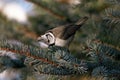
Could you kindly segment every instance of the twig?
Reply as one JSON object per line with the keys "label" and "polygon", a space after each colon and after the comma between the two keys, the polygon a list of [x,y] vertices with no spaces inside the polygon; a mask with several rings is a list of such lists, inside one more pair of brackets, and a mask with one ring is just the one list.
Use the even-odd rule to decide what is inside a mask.
{"label": "twig", "polygon": [[19,51],[17,50],[13,50],[9,48],[0,48],[0,50],[4,50],[14,52],[12,53],[20,54],[24,55],[28,57],[33,57],[34,59],[38,59],[39,60],[53,65],[54,66],[58,66],[58,64],[54,63],[54,62],[49,60],[46,58],[39,57],[35,56],[28,52]]}
{"label": "twig", "polygon": [[52,15],[59,19],[63,19],[62,20],[66,19],[66,17],[58,14],[56,13],[52,10],[47,7],[46,7],[40,3],[36,2],[38,1],[32,0],[25,0],[27,1],[37,5],[43,9],[48,12]]}

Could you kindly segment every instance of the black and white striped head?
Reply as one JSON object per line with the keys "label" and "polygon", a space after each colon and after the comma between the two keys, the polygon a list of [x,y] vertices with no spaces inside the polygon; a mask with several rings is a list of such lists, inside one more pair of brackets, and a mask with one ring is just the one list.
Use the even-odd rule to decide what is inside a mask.
{"label": "black and white striped head", "polygon": [[54,35],[50,32],[45,33],[44,35],[42,35],[39,37],[38,38],[39,43],[41,48],[46,48],[50,46],[50,45],[54,45],[56,39]]}
{"label": "black and white striped head", "polygon": [[46,48],[52,45],[54,45],[62,47],[67,47],[68,48],[70,44],[73,39],[76,32],[85,22],[85,21],[89,18],[85,17],[81,19],[77,22],[73,24],[73,23],[66,25],[57,27],[47,31],[48,32],[44,32],[46,33],[44,34],[39,37],[38,38],[39,43],[41,48]]}

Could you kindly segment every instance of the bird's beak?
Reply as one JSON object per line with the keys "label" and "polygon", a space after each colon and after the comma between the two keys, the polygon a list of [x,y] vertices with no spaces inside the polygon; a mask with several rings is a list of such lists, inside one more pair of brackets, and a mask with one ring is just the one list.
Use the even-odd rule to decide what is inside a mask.
{"label": "bird's beak", "polygon": [[37,38],[37,41],[41,41],[42,40],[41,36]]}
{"label": "bird's beak", "polygon": [[47,44],[48,44],[48,42],[46,38],[42,36],[38,37],[37,40],[39,42],[43,42]]}
{"label": "bird's beak", "polygon": [[48,48],[48,44],[44,38],[43,40],[43,36],[42,38],[41,36],[37,38],[37,42],[38,41],[41,48]]}

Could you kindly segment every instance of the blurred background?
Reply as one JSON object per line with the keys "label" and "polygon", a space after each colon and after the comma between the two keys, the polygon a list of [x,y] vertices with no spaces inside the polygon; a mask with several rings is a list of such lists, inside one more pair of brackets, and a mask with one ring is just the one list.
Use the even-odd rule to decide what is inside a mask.
{"label": "blurred background", "polygon": [[120,1],[118,0],[0,0],[0,38],[3,39],[12,39],[20,41],[27,44],[34,45],[34,43],[32,42],[36,41],[37,37],[42,34],[47,30],[58,26],[68,24],[72,22],[75,22],[82,17],[86,16],[89,18],[85,25],[82,26],[80,30],[76,33],[75,38],[70,47],[70,51],[77,57],[79,58],[83,58],[82,51],[85,48],[86,44],[86,40],[91,39],[98,39],[104,43],[114,46],[118,48],[120,47],[120,33],[119,35],[120,27]]}

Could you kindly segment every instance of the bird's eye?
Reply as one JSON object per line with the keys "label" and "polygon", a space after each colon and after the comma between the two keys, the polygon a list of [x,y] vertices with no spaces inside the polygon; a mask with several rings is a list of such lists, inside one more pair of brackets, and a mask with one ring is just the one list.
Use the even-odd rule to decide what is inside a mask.
{"label": "bird's eye", "polygon": [[49,44],[50,41],[49,34],[46,35],[46,37]]}
{"label": "bird's eye", "polygon": [[53,39],[51,35],[47,34],[46,36],[49,44],[50,42],[51,40],[52,42],[52,38]]}
{"label": "bird's eye", "polygon": [[46,36],[47,40],[49,44],[53,44],[55,42],[55,38],[53,34],[51,33],[47,33]]}

